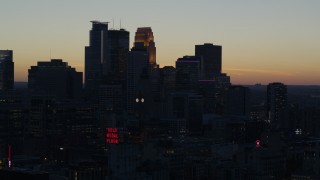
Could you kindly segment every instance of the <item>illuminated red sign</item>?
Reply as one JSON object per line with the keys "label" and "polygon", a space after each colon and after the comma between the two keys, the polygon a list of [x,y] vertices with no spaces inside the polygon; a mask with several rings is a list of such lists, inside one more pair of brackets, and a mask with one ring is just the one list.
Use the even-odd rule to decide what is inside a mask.
{"label": "illuminated red sign", "polygon": [[106,143],[111,144],[119,144],[119,140],[118,129],[116,128],[107,128],[106,139]]}
{"label": "illuminated red sign", "polygon": [[118,137],[119,139],[118,134],[112,133],[107,133],[106,136],[106,138],[118,139]]}
{"label": "illuminated red sign", "polygon": [[107,138],[106,141],[108,144],[119,144],[119,140],[117,139],[111,139]]}
{"label": "illuminated red sign", "polygon": [[107,132],[110,133],[117,133],[117,128],[107,128]]}

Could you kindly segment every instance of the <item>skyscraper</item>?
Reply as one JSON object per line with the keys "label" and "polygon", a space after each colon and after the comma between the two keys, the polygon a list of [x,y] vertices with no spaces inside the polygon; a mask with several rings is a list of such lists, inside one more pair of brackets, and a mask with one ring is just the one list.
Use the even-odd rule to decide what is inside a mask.
{"label": "skyscraper", "polygon": [[101,83],[103,77],[110,68],[110,61],[108,61],[110,54],[109,55],[108,34],[108,22],[91,21],[92,25],[92,29],[90,31],[89,46],[85,47],[85,88],[90,92],[91,92],[97,89]]}
{"label": "skyscraper", "polygon": [[0,50],[0,90],[8,90],[13,89],[14,85],[14,68],[13,55],[13,51],[11,50]]}
{"label": "skyscraper", "polygon": [[[116,113],[120,113],[122,109],[125,109],[127,100],[127,68],[128,64],[129,42],[129,32],[124,29],[117,30],[111,29],[113,30],[108,30],[108,48],[109,58],[107,59],[109,68],[105,70],[104,74],[102,78],[101,84],[99,87],[99,103],[101,108],[100,110],[102,114],[111,112]],[[112,105],[110,104],[112,101]]]}
{"label": "skyscraper", "polygon": [[119,29],[121,30],[110,30],[108,31],[108,35],[110,59],[110,67],[106,73],[107,73],[106,81],[122,81],[126,78],[127,72],[127,66],[129,47],[129,32],[123,29]]}
{"label": "skyscraper", "polygon": [[148,50],[149,56],[149,64],[155,66],[156,64],[156,50],[153,33],[151,27],[140,27],[142,28],[138,28],[135,35],[135,41],[134,46],[136,46],[136,43],[144,43],[144,47]]}
{"label": "skyscraper", "polygon": [[282,83],[276,82],[272,83],[270,83],[267,87],[267,110],[270,122],[272,127],[274,128],[278,128],[283,127],[285,118],[284,116],[287,105],[287,86]]}
{"label": "skyscraper", "polygon": [[[142,43],[136,43],[136,46],[132,48],[130,52],[129,51],[128,62],[127,83],[127,110],[129,114],[133,114],[136,110],[138,105],[144,105],[147,98],[145,93],[147,86],[145,85],[149,75],[148,70],[148,53],[146,49],[144,47]],[[143,98],[143,102],[141,102],[142,97]]]}
{"label": "skyscraper", "polygon": [[213,45],[213,44],[206,43],[203,45],[196,45],[195,48],[195,56],[202,57],[202,63],[201,67],[203,67],[202,72],[203,70],[203,78],[201,79],[207,80],[211,80],[215,78],[217,76],[221,75],[222,61],[222,46]]}

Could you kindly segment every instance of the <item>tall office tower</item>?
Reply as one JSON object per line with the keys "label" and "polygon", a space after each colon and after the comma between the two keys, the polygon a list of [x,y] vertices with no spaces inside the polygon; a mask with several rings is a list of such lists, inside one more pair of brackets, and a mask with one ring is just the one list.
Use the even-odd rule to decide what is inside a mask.
{"label": "tall office tower", "polygon": [[285,116],[285,112],[287,105],[287,86],[282,83],[276,82],[272,83],[270,83],[267,87],[267,110],[269,118],[271,125],[272,128],[276,128],[276,129],[280,128],[284,126]]}
{"label": "tall office tower", "polygon": [[127,68],[129,48],[129,32],[123,29],[118,30],[108,30],[108,39],[109,53],[110,55],[108,60],[109,68],[105,73],[98,91],[95,92],[99,92],[99,106],[100,120],[106,119],[104,115],[111,113],[120,113],[126,108],[127,96],[126,94],[127,90]]}
{"label": "tall office tower", "polygon": [[202,63],[201,67],[203,67],[202,71],[203,71],[202,75],[203,75],[202,79],[207,80],[211,80],[215,78],[215,76],[219,76],[221,74],[222,62],[222,46],[213,45],[213,44],[206,43],[203,45],[196,45],[195,48],[195,56],[202,57]]}
{"label": "tall office tower", "polygon": [[108,31],[108,35],[110,59],[110,67],[108,71],[107,72],[107,78],[106,76],[107,81],[121,81],[126,79],[127,71],[127,63],[129,48],[129,32],[123,29],[119,29],[121,30],[110,30]]}
{"label": "tall office tower", "polygon": [[145,86],[147,80],[149,75],[148,70],[149,62],[148,53],[143,44],[141,43],[136,43],[136,46],[132,48],[132,49],[129,53],[128,59],[127,86],[127,112],[130,114],[138,113],[137,107],[141,107],[145,105],[146,101],[146,94],[145,94],[147,86]]}
{"label": "tall office tower", "polygon": [[11,50],[0,50],[0,90],[8,90],[13,89],[14,85],[14,68],[13,55],[13,51]]}
{"label": "tall office tower", "polygon": [[135,41],[134,46],[136,46],[136,43],[144,43],[144,47],[148,50],[149,56],[149,64],[153,66],[153,67],[156,66],[156,50],[153,33],[151,27],[140,27],[142,28],[138,28],[135,35]]}
{"label": "tall office tower", "polygon": [[177,59],[176,64],[176,88],[180,90],[189,90],[193,89],[200,78],[201,72],[201,59],[200,57],[190,56],[185,56],[182,58]]}
{"label": "tall office tower", "polygon": [[91,93],[98,89],[98,88],[101,83],[103,75],[107,75],[106,73],[110,68],[110,61],[108,61],[109,57],[108,36],[108,22],[91,21],[92,25],[92,29],[90,31],[89,46],[85,47],[85,87],[88,91],[90,93],[91,91]]}
{"label": "tall office tower", "polygon": [[82,72],[77,72],[74,68],[70,67],[67,63],[59,59],[53,59],[49,62],[37,62],[37,66],[33,66],[27,71],[29,72],[28,77],[28,87],[31,93],[40,94],[52,95],[59,99],[75,99],[80,97],[82,89]]}

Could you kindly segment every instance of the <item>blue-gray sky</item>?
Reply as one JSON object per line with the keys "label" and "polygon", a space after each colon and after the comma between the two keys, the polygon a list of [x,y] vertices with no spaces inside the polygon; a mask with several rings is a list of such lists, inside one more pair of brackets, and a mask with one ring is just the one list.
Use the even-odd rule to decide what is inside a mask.
{"label": "blue-gray sky", "polygon": [[137,27],[152,27],[157,48],[157,61],[161,66],[174,65],[176,59],[185,55],[194,55],[194,44],[212,43],[223,46],[223,71],[229,74],[233,83],[240,84],[266,83],[275,81],[279,81],[289,84],[320,84],[320,26],[319,22],[320,14],[320,1],[316,0],[303,1],[299,0],[270,0],[266,1],[248,0],[239,1],[193,0],[174,1],[164,0],[95,0],[91,1],[85,0],[10,0],[1,2],[0,9],[0,49],[14,49],[15,75],[15,81],[27,81],[27,70],[39,60],[50,60],[50,49],[52,58],[60,58],[68,62],[72,66],[76,67],[78,71],[83,71],[84,59],[84,46],[88,45],[89,33],[91,26],[90,20],[111,21],[109,27],[119,28],[121,19],[122,27],[130,31],[131,43]]}

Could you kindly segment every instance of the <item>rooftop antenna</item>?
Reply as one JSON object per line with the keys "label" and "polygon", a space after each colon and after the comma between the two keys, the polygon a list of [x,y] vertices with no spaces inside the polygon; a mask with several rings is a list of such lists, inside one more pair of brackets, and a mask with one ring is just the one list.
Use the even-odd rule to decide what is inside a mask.
{"label": "rooftop antenna", "polygon": [[114,18],[113,20],[113,30],[114,28]]}
{"label": "rooftop antenna", "polygon": [[51,47],[50,49],[50,61],[51,59]]}
{"label": "rooftop antenna", "polygon": [[120,20],[120,30],[121,28],[121,18]]}

